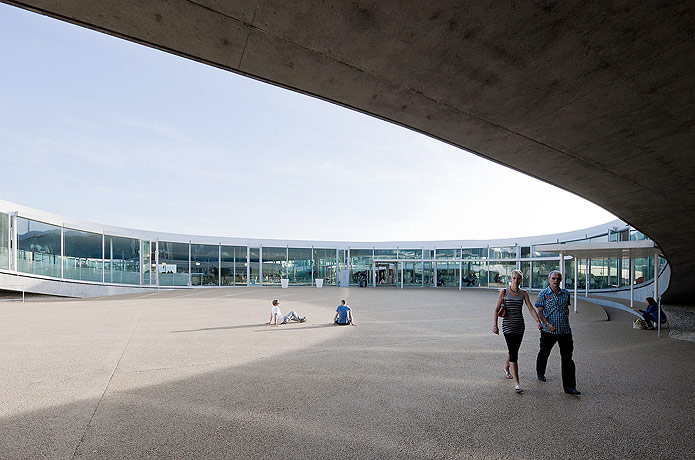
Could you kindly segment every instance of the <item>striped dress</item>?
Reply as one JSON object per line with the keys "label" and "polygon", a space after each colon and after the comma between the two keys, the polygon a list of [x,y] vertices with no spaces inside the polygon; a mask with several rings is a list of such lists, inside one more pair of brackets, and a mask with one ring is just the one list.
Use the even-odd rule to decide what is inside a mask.
{"label": "striped dress", "polygon": [[518,296],[512,296],[509,290],[505,289],[506,294],[504,298],[504,304],[507,312],[507,316],[503,318],[502,327],[503,334],[518,334],[523,335],[525,330],[525,326],[522,309],[524,298],[524,291],[520,291]]}

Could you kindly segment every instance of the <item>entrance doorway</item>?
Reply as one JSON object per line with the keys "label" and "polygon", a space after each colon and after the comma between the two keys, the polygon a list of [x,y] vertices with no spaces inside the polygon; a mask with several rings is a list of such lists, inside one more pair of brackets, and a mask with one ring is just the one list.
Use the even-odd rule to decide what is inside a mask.
{"label": "entrance doorway", "polygon": [[398,286],[399,281],[398,262],[375,262],[375,278],[376,286]]}

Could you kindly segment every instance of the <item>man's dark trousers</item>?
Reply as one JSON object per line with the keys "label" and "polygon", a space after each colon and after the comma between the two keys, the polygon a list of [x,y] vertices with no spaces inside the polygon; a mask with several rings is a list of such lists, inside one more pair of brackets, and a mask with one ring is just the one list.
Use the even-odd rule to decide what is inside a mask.
{"label": "man's dark trousers", "polygon": [[561,361],[561,368],[563,384],[563,389],[576,389],[576,385],[575,364],[572,358],[573,350],[573,341],[572,334],[552,334],[541,330],[540,345],[540,349],[537,356],[536,371],[539,376],[545,376],[548,358],[555,344],[558,343],[560,349]]}

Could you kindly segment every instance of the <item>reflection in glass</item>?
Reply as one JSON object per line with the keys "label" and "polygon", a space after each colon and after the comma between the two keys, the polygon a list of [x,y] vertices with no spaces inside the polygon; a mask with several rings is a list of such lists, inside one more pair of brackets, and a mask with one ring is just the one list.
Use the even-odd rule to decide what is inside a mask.
{"label": "reflection in glass", "polygon": [[521,287],[527,289],[530,287],[531,279],[531,262],[527,261],[521,261],[521,271],[523,276],[522,280]]}
{"label": "reflection in glass", "polygon": [[[459,262],[445,261],[438,261],[435,263],[437,274],[437,287],[459,287]],[[437,250],[437,256],[439,256],[439,250]]]}
{"label": "reflection in glass", "polygon": [[179,243],[159,241],[159,262],[158,269],[160,286],[185,286],[189,285],[189,243]]}
{"label": "reflection in glass", "polygon": [[395,249],[375,249],[374,251],[374,255],[375,259],[387,259],[392,260],[397,258],[398,257],[397,250]]}
{"label": "reflection in glass", "polygon": [[308,248],[288,248],[288,259],[286,267],[286,271],[290,285],[312,285],[312,249]]}
{"label": "reflection in glass", "polygon": [[542,289],[548,286],[548,276],[552,270],[559,270],[559,260],[555,260],[553,261],[533,261],[533,271],[532,276],[533,278],[532,287],[536,289]]}
{"label": "reflection in glass", "polygon": [[487,248],[462,248],[462,259],[487,259]]}
{"label": "reflection in glass", "polygon": [[249,269],[250,285],[256,285],[260,284],[260,248],[249,248]]}
{"label": "reflection in glass", "polygon": [[104,241],[105,241],[104,252],[104,276],[105,282],[123,284],[128,284],[135,285],[139,284],[140,280],[139,240],[130,238],[110,236],[106,235]]}
{"label": "reflection in glass", "polygon": [[287,263],[287,248],[269,247],[262,247],[262,285],[280,285],[280,279],[287,277],[286,267]]}
{"label": "reflection in glass", "polygon": [[0,269],[9,269],[9,215],[4,213],[0,213]]}
{"label": "reflection in glass", "polygon": [[591,259],[590,282],[590,289],[605,289],[609,287],[609,259]]}
{"label": "reflection in glass", "polygon": [[487,263],[482,261],[464,261],[462,264],[462,287],[487,287]]}
{"label": "reflection in glass", "polygon": [[[336,271],[336,249],[313,249],[314,269],[314,278],[324,279],[324,285],[336,285],[337,274]],[[344,250],[340,250],[339,253],[342,254]]]}
{"label": "reflection in glass", "polygon": [[154,284],[154,276],[151,275],[155,272],[154,271],[153,263],[150,257],[150,241],[143,241],[142,244],[143,249],[142,253],[143,257],[143,285],[147,285]]}
{"label": "reflection in glass", "polygon": [[422,250],[420,249],[399,249],[398,252],[398,258],[401,259],[414,259],[421,260],[422,258]]}
{"label": "reflection in glass", "polygon": [[196,286],[219,286],[219,245],[191,244],[191,285]]}
{"label": "reflection in glass", "polygon": [[21,272],[61,278],[61,227],[56,226],[28,219],[17,217],[17,270]]}
{"label": "reflection in glass", "polygon": [[509,247],[494,247],[489,248],[489,255],[490,259],[503,259],[516,258],[516,246],[511,246]]}
{"label": "reflection in glass", "polygon": [[102,235],[94,233],[65,228],[64,233],[64,261],[65,265],[63,274],[64,278],[87,281],[102,282],[102,269],[103,265],[102,256]]}
{"label": "reflection in glass", "polygon": [[457,259],[458,257],[459,250],[457,249],[436,249],[436,259]]}
{"label": "reflection in glass", "polygon": [[373,249],[350,249],[350,285],[359,286],[360,284],[360,279],[362,279],[362,283],[366,283],[366,286],[371,286],[373,277],[372,270],[372,263],[373,259],[372,254]]}
{"label": "reflection in glass", "polygon": [[489,267],[489,287],[505,288],[510,280],[512,271],[516,269],[516,262],[490,262]]}
{"label": "reflection in glass", "polygon": [[226,286],[243,286],[247,285],[247,246],[221,246],[221,285]]}
{"label": "reflection in glass", "polygon": [[403,261],[401,263],[403,267],[403,286],[422,286],[422,261]]}

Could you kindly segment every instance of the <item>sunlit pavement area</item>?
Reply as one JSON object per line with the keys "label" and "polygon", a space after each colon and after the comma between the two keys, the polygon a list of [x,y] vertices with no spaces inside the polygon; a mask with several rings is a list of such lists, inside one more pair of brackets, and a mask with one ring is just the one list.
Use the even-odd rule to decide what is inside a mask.
{"label": "sunlit pavement area", "polygon": [[[0,458],[289,458],[306,459],[561,458],[693,458],[694,414],[693,343],[657,337],[655,331],[633,329],[630,315],[612,312],[610,322],[599,307],[580,301],[578,314],[572,314],[579,398],[562,392],[558,347],[550,358],[546,384],[536,381],[534,367],[539,334],[527,313],[527,332],[519,355],[523,394],[517,394],[502,372],[506,348],[503,338],[491,333],[494,290],[292,288],[240,288],[173,291],[98,299],[0,303],[1,391]],[[307,322],[268,327],[272,298],[279,298],[283,314],[293,309],[308,317]],[[357,327],[332,326],[335,308],[342,297],[352,306]]]}

